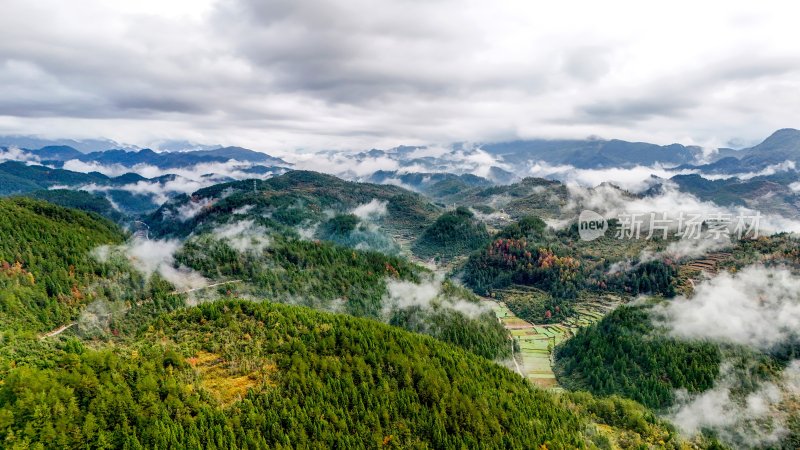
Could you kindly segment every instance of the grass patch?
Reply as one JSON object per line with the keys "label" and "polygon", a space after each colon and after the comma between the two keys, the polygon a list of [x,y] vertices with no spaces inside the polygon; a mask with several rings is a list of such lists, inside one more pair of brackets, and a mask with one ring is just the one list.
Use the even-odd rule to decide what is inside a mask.
{"label": "grass patch", "polygon": [[277,367],[274,363],[270,362],[256,370],[243,373],[232,368],[220,355],[204,351],[200,351],[193,357],[186,360],[201,376],[201,386],[213,395],[216,400],[224,407],[242,399],[250,389],[264,384],[275,386],[275,382],[270,379],[277,371]]}

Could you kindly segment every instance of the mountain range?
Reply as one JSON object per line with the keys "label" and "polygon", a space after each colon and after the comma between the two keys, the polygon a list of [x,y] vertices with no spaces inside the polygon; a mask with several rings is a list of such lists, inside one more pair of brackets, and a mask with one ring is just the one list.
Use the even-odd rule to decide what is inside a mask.
{"label": "mountain range", "polygon": [[750,173],[766,169],[771,166],[777,166],[790,161],[794,163],[800,160],[800,130],[787,128],[776,131],[762,142],[755,146],[739,150],[724,149],[720,153],[722,157],[709,164],[695,165],[688,164],[677,167],[679,169],[696,169],[705,173],[722,174]]}
{"label": "mountain range", "polygon": [[[705,173],[726,174],[746,173],[763,169],[770,166],[800,159],[800,130],[788,128],[778,130],[758,145],[741,149],[722,148],[710,153],[697,146],[677,144],[661,145],[643,142],[631,142],[617,139],[607,140],[597,138],[578,140],[523,140],[475,145],[456,144],[441,148],[421,146],[400,146],[386,150],[374,149],[361,152],[340,152],[336,155],[355,162],[384,158],[400,162],[403,168],[414,167],[413,172],[454,173],[466,173],[466,167],[453,166],[460,161],[475,169],[483,163],[490,163],[481,175],[496,182],[507,183],[511,175],[533,162],[542,162],[552,165],[567,165],[582,169],[660,165],[678,170],[694,169]],[[234,160],[269,165],[290,166],[288,162],[265,153],[244,148],[201,145],[177,141],[166,146],[170,151],[157,151],[120,146],[116,142],[107,140],[77,141],[0,136],[0,145],[19,147],[27,155],[42,161],[61,162],[73,160],[103,164],[118,164],[128,167],[138,164],[152,165],[161,168],[173,168],[202,163]],[[480,161],[476,156],[475,149],[496,158],[495,165],[490,161]],[[104,145],[113,147],[96,150]]]}
{"label": "mountain range", "polygon": [[[745,403],[771,385],[770,396],[757,405],[772,415],[752,425],[759,431],[786,426],[776,441],[792,449],[800,440],[796,402],[776,405],[774,398],[794,388],[779,381],[792,373],[797,347],[757,349],[705,339],[681,339],[654,323],[650,311],[682,303],[678,292],[709,292],[703,268],[717,269],[724,280],[759,260],[790,267],[799,261],[797,240],[785,233],[681,254],[679,238],[621,240],[613,236],[621,223],[609,220],[609,232],[592,241],[581,240],[573,216],[584,207],[614,209],[631,203],[664,205],[676,199],[673,185],[719,203],[766,205],[766,198],[791,196],[793,173],[786,171],[749,178],[705,178],[695,172],[652,181],[650,190],[636,195],[606,182],[593,189],[531,176],[503,185],[492,179],[493,171],[450,173],[395,169],[364,172],[361,180],[246,161],[233,173],[202,174],[226,165],[240,150],[206,149],[190,152],[108,151],[89,154],[97,166],[141,164],[167,166],[209,158],[221,160],[165,169],[162,175],[85,173],[27,161],[0,162],[0,185],[9,197],[0,200],[0,364],[0,441],[15,448],[177,448],[186,447],[243,448],[665,448],[669,449],[740,448],[745,439],[729,433],[739,422],[714,423],[696,433],[684,432],[685,417],[704,421],[705,411],[673,415],[688,399],[701,401],[727,386],[728,366],[750,370],[712,409]],[[446,152],[425,156],[425,148],[402,150],[409,160],[443,163]],[[488,152],[461,148],[450,152],[476,168]],[[78,157],[66,148],[45,147],[27,156]],[[389,153],[375,150],[358,161],[386,160]]]}
{"label": "mountain range", "polygon": [[[746,206],[791,217],[800,216],[800,178],[796,164],[800,157],[800,130],[782,128],[757,145],[739,150],[722,149],[710,154],[699,147],[676,144],[667,145],[599,139],[571,140],[528,140],[472,146],[458,143],[448,147],[402,146],[386,150],[374,149],[361,152],[322,152],[317,162],[304,164],[352,180],[403,186],[436,199],[441,205],[454,203],[482,189],[514,183],[532,175],[569,182],[576,171],[639,170],[645,173],[651,165],[660,175],[646,182],[651,191],[667,181],[683,191],[720,204]],[[0,165],[0,196],[61,187],[84,189],[101,194],[129,214],[149,213],[158,208],[166,199],[217,183],[250,178],[264,178],[287,170],[293,165],[281,158],[239,147],[218,147],[176,142],[171,148],[192,147],[185,151],[154,151],[150,149],[119,149],[85,152],[68,145],[49,145],[38,148],[0,152],[3,158],[25,162],[8,161]]]}
{"label": "mountain range", "polygon": [[164,169],[177,168],[206,163],[236,161],[260,164],[289,166],[290,164],[279,158],[263,153],[239,147],[223,147],[207,150],[196,150],[177,152],[156,152],[150,149],[132,150],[107,150],[84,153],[70,146],[47,146],[31,150],[23,149],[24,154],[31,158],[57,166],[62,166],[65,161],[76,160],[88,163],[92,162],[105,165],[120,165],[126,167],[132,167],[138,165],[149,165]]}

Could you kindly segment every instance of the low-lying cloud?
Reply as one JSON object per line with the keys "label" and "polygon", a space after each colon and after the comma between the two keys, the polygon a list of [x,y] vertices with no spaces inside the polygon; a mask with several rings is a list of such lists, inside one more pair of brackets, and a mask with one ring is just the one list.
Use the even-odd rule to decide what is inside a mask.
{"label": "low-lying cloud", "polygon": [[[792,232],[800,232],[800,222],[773,214],[764,214],[750,208],[737,206],[721,206],[713,202],[701,200],[691,194],[680,191],[670,184],[665,184],[658,194],[647,196],[637,196],[624,192],[610,184],[603,184],[591,189],[574,185],[568,185],[570,197],[562,211],[570,212],[576,216],[584,209],[596,211],[607,219],[618,218],[624,214],[639,213],[657,213],[659,218],[664,213],[674,227],[681,214],[688,218],[689,214],[700,214],[703,218],[727,217],[731,220],[732,229],[737,225],[737,217],[748,218],[758,216],[758,228],[759,236],[783,231]],[[745,219],[743,225],[749,225],[753,222]]]}
{"label": "low-lying cloud", "polygon": [[[285,156],[297,169],[313,170],[329,173],[350,179],[364,179],[378,171],[388,171],[400,174],[415,173],[444,173],[463,174],[467,173],[491,179],[493,167],[513,172],[513,167],[505,163],[501,157],[491,154],[474,145],[460,144],[449,147],[436,146],[432,147],[398,148],[381,151],[356,153],[348,152],[325,152],[289,155]],[[398,180],[390,178],[385,180],[383,184],[397,184],[407,188]]]}
{"label": "low-lying cloud", "polygon": [[176,211],[178,218],[182,221],[186,221],[196,216],[206,208],[207,208],[214,204],[215,200],[214,198],[204,197],[196,200],[192,199],[177,207]]}
{"label": "low-lying cloud", "polygon": [[584,187],[594,187],[606,182],[610,182],[626,190],[633,192],[640,192],[647,189],[659,180],[653,178],[654,176],[662,179],[671,177],[675,175],[696,173],[696,170],[684,170],[676,172],[662,165],[646,166],[636,166],[628,168],[617,167],[598,169],[585,169],[577,168],[571,165],[551,165],[542,161],[532,161],[528,170],[528,176],[552,179]]}
{"label": "low-lying cloud", "polygon": [[671,336],[683,339],[702,339],[725,343],[739,344],[766,351],[796,338],[800,329],[800,277],[784,268],[767,268],[760,266],[750,266],[737,273],[724,272],[698,285],[692,297],[679,297],[659,307],[659,312],[664,314],[660,322],[669,328]]}
{"label": "low-lying cloud", "polygon": [[260,253],[272,243],[267,230],[263,227],[255,224],[254,220],[242,220],[242,221],[226,224],[218,227],[214,229],[213,234],[216,239],[223,241],[236,250],[243,253],[249,251]]}
{"label": "low-lying cloud", "polygon": [[479,303],[449,296],[442,294],[442,281],[437,277],[432,277],[432,279],[418,283],[407,281],[387,280],[387,294],[383,300],[383,314],[385,318],[389,319],[394,311],[417,307],[425,310],[446,309],[458,312],[471,319],[475,319],[490,310]]}
{"label": "low-lying cloud", "polygon": [[[148,179],[120,185],[116,184],[90,183],[72,186],[61,185],[52,187],[52,189],[72,189],[104,194],[111,201],[111,191],[124,191],[136,195],[149,196],[154,205],[161,205],[177,194],[190,194],[209,186],[233,180],[268,178],[281,171],[247,171],[255,166],[251,163],[232,160],[221,162],[203,163],[184,167],[163,169],[152,165],[140,164],[129,166],[118,164],[107,165],[91,161],[70,160],[64,163],[63,169],[86,173],[95,171],[111,177],[117,177],[125,174],[134,173]],[[186,210],[187,214],[182,215],[182,221],[192,217],[196,211]]]}
{"label": "low-lying cloud", "polygon": [[3,149],[0,148],[0,163],[8,161],[16,161],[30,163],[36,163],[40,162],[38,157],[30,153],[24,151],[16,147],[13,146]]}
{"label": "low-lying cloud", "polygon": [[[784,268],[768,268],[761,266],[750,266],[737,273],[724,272],[699,284],[691,297],[680,297],[655,307],[655,325],[666,328],[669,335],[679,339],[741,345],[757,351],[768,352],[780,346],[796,342],[800,325],[800,277]],[[724,361],[714,388],[692,396],[685,391],[676,392],[677,401],[668,417],[687,435],[695,435],[706,430],[713,430],[722,440],[735,448],[753,448],[777,442],[787,433],[788,412],[784,402],[796,400],[800,392],[800,361],[791,361],[777,380],[752,381],[749,371],[729,361]],[[754,385],[747,393],[742,393],[741,386]]]}
{"label": "low-lying cloud", "polygon": [[721,440],[737,448],[757,448],[778,442],[788,432],[787,427],[788,414],[782,406],[784,402],[797,398],[800,393],[800,361],[793,361],[782,373],[779,380],[759,383],[750,393],[743,395],[737,394],[738,376],[729,364],[723,364],[719,379],[713,388],[693,396],[688,394],[685,390],[678,392],[676,405],[668,417],[685,435],[694,436],[707,429],[714,430]]}
{"label": "low-lying cloud", "polygon": [[184,266],[176,267],[174,255],[182,244],[176,240],[150,240],[136,238],[123,245],[115,246],[102,246],[93,250],[93,254],[99,261],[104,262],[117,255],[121,255],[128,260],[132,267],[148,278],[156,273],[169,282],[179,291],[203,287],[209,284],[208,280],[199,273]]}
{"label": "low-lying cloud", "polygon": [[381,201],[377,199],[373,199],[369,202],[358,206],[353,209],[351,213],[363,220],[373,220],[385,216],[387,213],[387,209],[388,201]]}

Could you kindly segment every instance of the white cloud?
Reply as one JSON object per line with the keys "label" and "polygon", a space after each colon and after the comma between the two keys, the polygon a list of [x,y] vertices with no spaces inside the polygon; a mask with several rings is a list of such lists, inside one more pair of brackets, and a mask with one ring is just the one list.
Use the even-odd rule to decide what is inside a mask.
{"label": "white cloud", "polygon": [[348,155],[336,152],[322,152],[318,153],[302,153],[295,155],[290,158],[295,168],[306,170],[316,170],[348,177],[353,178],[367,176],[379,170],[384,170],[391,171],[399,169],[400,165],[397,161],[385,156],[377,157],[368,157],[357,160]]}
{"label": "white cloud", "polygon": [[[800,323],[800,277],[784,268],[766,268],[762,266],[751,266],[733,274],[724,272],[699,284],[690,298],[680,297],[655,307],[655,326],[665,326],[669,334],[679,339],[709,341],[724,344],[736,344],[763,351],[797,340]],[[778,441],[787,433],[788,410],[784,402],[795,401],[800,393],[800,361],[791,361],[777,380],[754,382],[750,370],[739,363],[725,360],[721,365],[719,375],[713,387],[699,394],[689,394],[684,390],[676,392],[676,402],[668,416],[685,435],[695,435],[707,429],[714,430],[721,440],[734,448],[759,448]],[[752,390],[742,395],[741,386],[752,386]]]}
{"label": "white cloud", "polygon": [[[597,135],[714,146],[735,137],[750,141],[764,136],[781,124],[797,122],[798,64],[796,5],[789,3],[771,9],[749,2],[726,3],[726,8],[682,0],[660,9],[629,0],[610,5],[593,2],[536,4],[515,0],[496,5],[475,0],[416,2],[350,0],[266,2],[248,0],[188,2],[83,1],[78,6],[55,0],[6,0],[0,23],[0,132],[44,134],[75,137],[103,135],[140,144],[174,138],[238,144],[268,150],[388,147],[399,144],[496,140],[520,137],[581,137]],[[684,33],[674,33],[674,23],[681,23]]]}
{"label": "white cloud", "polygon": [[[172,195],[180,193],[189,194],[199,189],[215,184],[213,180],[202,182],[193,181],[182,177],[176,177],[165,182],[149,181],[142,181],[121,185],[100,185],[93,183],[73,187],[67,186],[54,186],[50,189],[69,188],[91,192],[100,192],[105,193],[115,190],[120,190],[129,192],[135,194],[150,196],[156,204],[164,204]],[[183,220],[190,218],[200,210],[192,211],[198,205],[190,204],[186,204],[186,216]]]}
{"label": "white cloud", "polygon": [[193,199],[177,207],[178,218],[182,221],[188,220],[194,217],[215,202],[215,199],[207,197],[203,197],[197,200]]}
{"label": "white cloud", "polygon": [[105,261],[116,254],[120,254],[128,260],[134,268],[148,278],[156,273],[172,284],[179,291],[201,287],[208,285],[208,281],[201,274],[187,267],[175,267],[174,253],[182,246],[178,240],[156,240],[134,239],[124,245],[116,246],[102,246],[93,250],[92,254],[100,261]]}
{"label": "white cloud", "polygon": [[744,180],[748,180],[755,177],[762,176],[770,176],[780,172],[795,171],[796,169],[796,161],[787,160],[780,163],[769,165],[759,171],[751,172],[728,174],[709,174],[703,173],[701,174],[704,178],[712,180],[727,179],[735,177]]}
{"label": "white cloud", "polygon": [[[753,217],[760,214],[758,221],[758,233],[764,235],[782,231],[793,232],[800,232],[800,222],[772,214],[762,214],[750,208],[733,206],[724,207],[709,201],[703,201],[690,194],[682,192],[667,182],[659,194],[651,196],[641,197],[628,195],[609,185],[601,185],[593,189],[589,189],[574,185],[568,185],[570,196],[568,204],[564,207],[564,211],[571,211],[577,216],[583,208],[596,211],[608,219],[617,218],[624,214],[638,213],[656,213],[659,219],[664,213],[674,227],[681,213],[686,219],[691,214],[699,214],[706,218],[719,216],[731,218],[731,228],[735,228],[738,221],[737,217]],[[750,225],[752,221],[748,218],[743,225]]]}
{"label": "white cloud", "polygon": [[[261,174],[249,172],[245,170],[254,166],[252,163],[231,160],[223,162],[204,163],[182,167],[163,169],[151,165],[141,164],[126,166],[119,164],[106,165],[95,162],[84,162],[77,159],[64,162],[64,169],[86,173],[94,171],[113,177],[129,173],[134,173],[150,179],[122,185],[92,183],[75,186],[54,186],[50,189],[66,188],[105,193],[115,190],[121,190],[136,194],[150,196],[155,204],[162,204],[177,194],[191,194],[203,188],[235,179],[262,179],[272,177],[272,173]],[[190,203],[180,208],[182,221],[193,217],[205,204]],[[208,202],[204,199],[200,202]]]}
{"label": "white cloud", "polygon": [[34,155],[29,153],[22,150],[17,147],[12,146],[5,149],[0,149],[0,162],[10,161],[31,162],[37,162],[40,160]]}
{"label": "white cloud", "polygon": [[732,246],[730,239],[721,238],[719,239],[707,238],[698,240],[690,239],[682,239],[669,244],[663,253],[668,256],[676,259],[689,258],[694,258],[699,257],[709,252],[726,249]]}
{"label": "white cloud", "polygon": [[175,167],[163,169],[156,166],[145,164],[137,164],[130,166],[119,164],[104,164],[93,161],[69,160],[64,162],[63,169],[86,173],[95,171],[111,177],[115,177],[128,173],[135,173],[147,178],[154,178],[166,175],[177,175],[186,179],[198,182],[208,179],[210,175],[214,175],[216,179],[227,177],[238,179],[260,178],[260,175],[244,171],[255,164],[248,162],[242,162],[233,159],[223,162],[216,162],[202,163],[181,167]]}
{"label": "white cloud", "polygon": [[530,176],[554,179],[567,183],[587,187],[594,187],[606,182],[610,182],[626,190],[633,192],[640,192],[646,190],[654,183],[653,176],[661,178],[669,178],[675,175],[695,173],[697,171],[672,171],[662,165],[648,166],[637,166],[629,168],[583,169],[579,169],[569,165],[551,165],[541,161],[532,162],[528,171]]}
{"label": "white cloud", "polygon": [[232,214],[237,215],[245,215],[249,212],[256,206],[252,205],[249,205],[249,204],[232,210]]}
{"label": "white cloud", "polygon": [[673,336],[684,339],[703,339],[749,346],[757,349],[766,350],[795,338],[800,328],[800,277],[785,269],[774,269],[757,266],[751,266],[733,274],[723,272],[711,279],[699,284],[691,298],[679,297],[660,306],[658,310],[664,316],[659,322],[667,326]]}
{"label": "white cloud", "polygon": [[735,388],[739,383],[738,376],[727,363],[723,364],[719,379],[713,388],[696,395],[689,395],[685,390],[678,392],[676,405],[669,417],[685,435],[695,436],[705,429],[715,430],[721,440],[736,448],[761,448],[765,445],[777,443],[787,432],[787,412],[780,407],[783,402],[800,394],[800,362],[794,360],[783,372],[780,380],[773,382],[762,382],[756,385],[755,389],[744,397],[735,393]]}
{"label": "white cloud", "polygon": [[442,294],[442,281],[437,276],[431,279],[418,283],[407,281],[387,280],[387,294],[383,300],[383,316],[388,319],[394,311],[417,307],[427,310],[443,308],[459,312],[465,316],[474,319],[490,310],[480,303],[467,301],[461,298],[452,298]]}
{"label": "white cloud", "polygon": [[242,220],[242,221],[226,224],[218,227],[214,229],[213,233],[216,238],[224,241],[233,248],[240,252],[252,251],[259,253],[271,243],[267,230],[263,227],[255,224],[253,220]]}
{"label": "white cloud", "polygon": [[381,201],[373,198],[370,202],[357,206],[350,212],[362,220],[373,220],[381,217],[387,214],[387,201]]}

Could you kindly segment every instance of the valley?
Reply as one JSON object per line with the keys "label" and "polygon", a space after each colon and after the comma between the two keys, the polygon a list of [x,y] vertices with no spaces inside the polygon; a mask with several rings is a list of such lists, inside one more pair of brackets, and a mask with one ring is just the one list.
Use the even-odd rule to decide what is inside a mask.
{"label": "valley", "polygon": [[619,304],[619,299],[599,299],[595,301],[583,304],[576,308],[576,315],[565,322],[552,324],[535,325],[517,317],[504,303],[492,299],[484,298],[483,302],[494,311],[497,318],[509,332],[515,346],[518,350],[514,353],[514,368],[525,378],[540,388],[557,391],[562,390],[557,381],[553,371],[554,361],[554,351],[556,347],[574,335],[579,329],[590,325],[599,321]]}
{"label": "valley", "polygon": [[800,108],[800,2],[525,2],[369,0],[80,0],[2,0],[0,19],[0,450],[800,450]]}
{"label": "valley", "polygon": [[[116,177],[5,164],[10,196],[0,204],[0,312],[0,420],[0,439],[14,449],[49,441],[66,448],[87,441],[90,448],[175,446],[180,442],[218,442],[218,448],[348,446],[369,442],[395,448],[507,447],[588,448],[737,448],[746,426],[765,433],[769,426],[783,426],[782,443],[798,440],[790,378],[797,349],[790,333],[764,347],[757,327],[731,333],[726,342],[695,322],[694,301],[702,312],[716,306],[717,293],[763,292],[758,280],[779,277],[791,284],[800,263],[797,238],[789,233],[766,233],[757,239],[733,239],[696,246],[675,236],[649,239],[618,239],[624,225],[610,213],[628,204],[659,207],[681,198],[673,190],[636,193],[608,184],[585,188],[536,177],[503,184],[467,174],[422,175],[382,172],[371,179],[418,186],[416,192],[402,186],[350,180],[306,170],[259,171],[259,178],[209,178],[187,191],[147,197],[159,205],[136,211],[113,206],[122,198],[111,190],[79,191],[91,177],[97,186],[165,186],[179,178]],[[733,421],[724,427],[688,433],[685,418],[694,402],[723,391],[732,411],[768,390],[782,394],[761,399],[771,413],[755,422]],[[610,214],[605,234],[592,241],[581,239],[574,215],[588,206]],[[153,157],[140,151],[136,156],[116,153],[91,156],[95,160]],[[36,186],[12,185],[35,173],[45,176]],[[787,294],[758,294],[764,309]],[[34,411],[47,411],[35,427],[27,425]],[[177,156],[153,160],[169,171]],[[112,415],[107,406],[121,403],[125,416]],[[738,310],[705,312],[707,321]],[[710,330],[725,330],[742,318],[734,318]],[[48,398],[35,397],[43,385],[53,393]],[[54,184],[73,179],[73,187]],[[70,416],[55,413],[70,407]]]}

